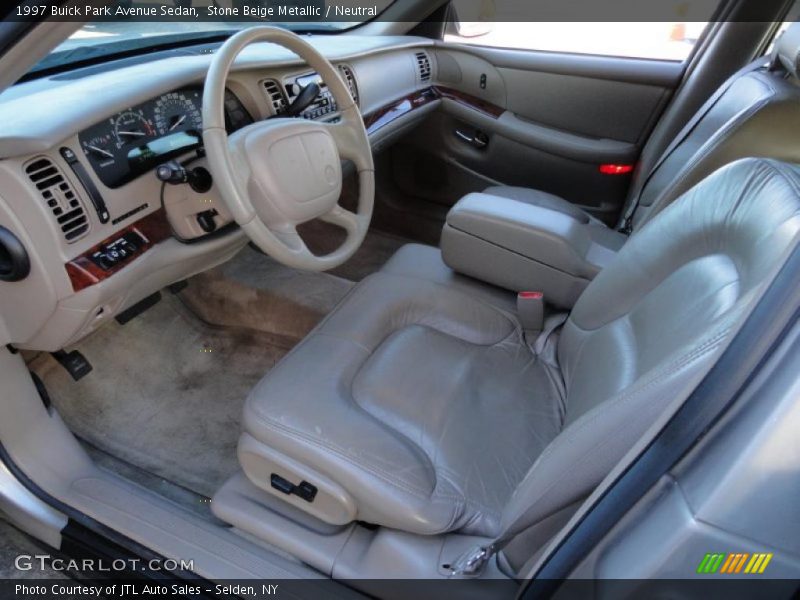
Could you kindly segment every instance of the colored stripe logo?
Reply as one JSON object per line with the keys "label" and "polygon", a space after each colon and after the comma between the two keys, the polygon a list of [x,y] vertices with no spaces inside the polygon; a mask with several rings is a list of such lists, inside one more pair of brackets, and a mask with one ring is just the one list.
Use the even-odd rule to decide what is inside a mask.
{"label": "colored stripe logo", "polygon": [[773,557],[773,553],[707,553],[698,566],[696,572],[699,574],[763,574],[768,565]]}

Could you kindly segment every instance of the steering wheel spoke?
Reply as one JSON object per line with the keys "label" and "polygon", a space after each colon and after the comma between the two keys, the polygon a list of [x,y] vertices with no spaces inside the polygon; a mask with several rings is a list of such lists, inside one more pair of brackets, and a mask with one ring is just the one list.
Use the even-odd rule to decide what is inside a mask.
{"label": "steering wheel spoke", "polygon": [[301,255],[312,255],[305,242],[299,234],[295,225],[285,224],[278,228],[271,228],[272,233],[293,253]]}
{"label": "steering wheel spoke", "polygon": [[362,154],[363,140],[360,139],[357,129],[350,120],[344,119],[339,122],[327,125],[326,127],[332,136],[342,158],[354,161],[359,171],[363,169],[363,165],[357,164]]}
{"label": "steering wheel spoke", "polygon": [[343,208],[337,204],[334,208],[324,215],[320,217],[322,221],[339,226],[346,230],[349,235],[358,234],[362,229],[367,230],[369,223],[369,219]]}

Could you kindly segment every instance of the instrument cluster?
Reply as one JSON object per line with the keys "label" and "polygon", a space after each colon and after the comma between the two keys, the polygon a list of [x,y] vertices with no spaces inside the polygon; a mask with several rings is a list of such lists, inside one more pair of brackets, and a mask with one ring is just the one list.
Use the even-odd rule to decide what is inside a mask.
{"label": "instrument cluster", "polygon": [[[189,88],[171,92],[138,106],[133,107],[91,127],[79,135],[81,148],[101,181],[109,188],[116,188],[155,168],[158,164],[190,151],[200,148],[202,144],[202,88]],[[253,119],[232,92],[226,90],[225,105],[227,129],[232,132],[252,123]]]}

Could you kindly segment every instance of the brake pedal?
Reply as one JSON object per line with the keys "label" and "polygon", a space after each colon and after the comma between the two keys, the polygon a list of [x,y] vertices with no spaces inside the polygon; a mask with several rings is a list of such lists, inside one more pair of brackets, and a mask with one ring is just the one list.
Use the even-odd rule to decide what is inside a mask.
{"label": "brake pedal", "polygon": [[68,353],[63,350],[51,353],[56,360],[70,375],[74,381],[78,381],[91,372],[93,368],[89,362],[79,351],[75,350]]}

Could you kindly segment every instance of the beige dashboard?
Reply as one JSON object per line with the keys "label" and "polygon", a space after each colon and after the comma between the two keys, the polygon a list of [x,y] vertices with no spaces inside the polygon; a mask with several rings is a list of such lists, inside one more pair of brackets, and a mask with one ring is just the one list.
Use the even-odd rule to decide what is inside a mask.
{"label": "beige dashboard", "polygon": [[[166,286],[230,259],[248,242],[235,225],[214,186],[198,191],[187,185],[163,185],[152,163],[136,175],[112,183],[99,170],[93,141],[106,139],[86,134],[106,121],[111,126],[119,116],[168,94],[187,89],[201,89],[212,55],[201,52],[70,77],[57,77],[20,84],[0,96],[0,225],[13,232],[25,248],[30,260],[30,273],[22,281],[0,283],[0,343],[53,352],[81,339],[120,312]],[[374,151],[378,151],[444,101],[460,99],[457,91],[436,84],[436,50],[429,39],[404,37],[310,36],[309,40],[337,66],[360,107]],[[248,116],[257,121],[279,115],[297,92],[296,85],[314,74],[292,54],[272,44],[255,44],[240,55],[226,85]],[[209,168],[200,146],[168,156],[191,168]],[[336,120],[335,106],[314,105],[305,118]],[[171,123],[160,122],[160,129],[169,128]],[[471,108],[490,110],[479,103]]]}

